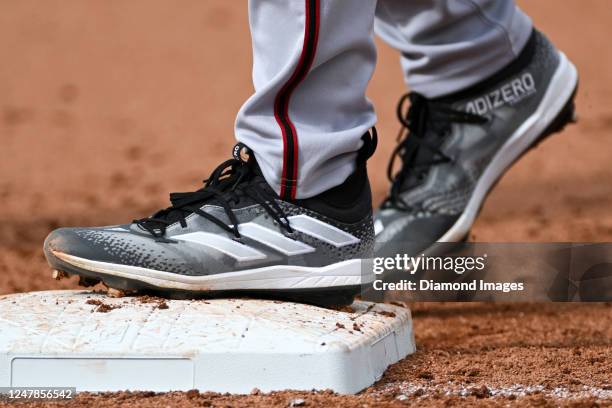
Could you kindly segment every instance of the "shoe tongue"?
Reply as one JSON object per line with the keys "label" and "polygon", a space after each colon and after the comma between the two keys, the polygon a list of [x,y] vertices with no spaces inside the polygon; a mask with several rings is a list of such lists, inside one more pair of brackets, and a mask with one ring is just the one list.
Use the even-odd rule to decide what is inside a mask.
{"label": "shoe tongue", "polygon": [[251,169],[250,169],[253,174],[254,178],[260,178],[265,180],[262,171],[260,167],[253,151],[247,146],[239,141],[234,147],[232,151],[233,157],[237,160],[239,160],[249,165],[250,165]]}
{"label": "shoe tongue", "polygon": [[[239,183],[234,185],[233,188],[226,190],[222,197],[229,201],[237,201],[234,199],[239,199],[239,208],[257,203],[243,191],[246,186],[252,186],[260,191],[265,189],[275,196],[276,194],[271,187],[267,184],[260,167],[254,155],[251,152],[248,160],[244,161],[246,165],[250,167],[247,175]],[[215,197],[201,204],[221,205],[223,200]]]}
{"label": "shoe tongue", "polygon": [[[428,146],[440,149],[446,139],[441,135],[444,130],[440,123],[436,123],[435,121],[429,120],[422,139],[426,144],[417,145],[417,141],[414,141],[414,145],[409,143],[411,149],[415,149],[406,158],[407,167],[401,171],[406,171],[405,177],[401,185],[401,190],[412,188],[421,183],[423,174],[429,171],[432,166],[432,162],[439,158],[439,153]],[[410,138],[419,136],[412,134],[406,137]]]}
{"label": "shoe tongue", "polygon": [[[233,149],[232,154],[235,159],[241,161],[243,165],[249,167],[239,181],[236,174],[230,176],[236,179],[224,185],[219,185],[208,187],[203,187],[195,192],[207,189],[215,189],[222,192],[222,197],[229,201],[236,198],[240,200],[241,207],[255,203],[253,199],[244,194],[241,188],[247,184],[257,184],[259,188],[267,188],[271,191],[273,191],[268,185],[259,166],[253,153],[242,143],[238,143]],[[156,222],[156,219],[161,219],[171,223],[179,221],[183,216],[187,216],[186,211],[175,209],[171,208],[162,210],[152,216],[147,222],[151,223],[157,227],[162,227],[165,223]],[[200,208],[206,205],[220,205],[224,204],[223,199],[218,197],[213,196],[191,204],[188,206],[196,208]]]}

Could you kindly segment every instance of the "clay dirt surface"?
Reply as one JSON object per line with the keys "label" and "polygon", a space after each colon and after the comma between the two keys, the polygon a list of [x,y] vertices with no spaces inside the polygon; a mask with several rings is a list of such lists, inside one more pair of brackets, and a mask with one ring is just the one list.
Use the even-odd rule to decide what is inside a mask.
{"label": "clay dirt surface", "polygon": [[[246,3],[217,0],[142,0],[136,1],[24,0],[0,2],[0,205],[0,294],[75,287],[74,280],[54,281],[42,255],[42,242],[49,231],[60,226],[107,225],[131,221],[166,206],[168,192],[193,190],[232,150],[234,115],[252,90],[250,71],[251,60]],[[161,406],[401,406],[415,402],[422,406],[612,406],[612,304],[558,304],[410,303],[413,313],[418,352],[390,368],[379,382],[356,396],[342,396],[327,392],[287,392],[238,396],[191,392],[161,394],[145,393],[81,394],[73,401],[48,404],[52,406],[112,407]],[[535,22],[578,67],[581,79],[577,102],[579,122],[541,144],[511,169],[487,200],[470,238],[480,242],[608,242],[612,240],[612,167],[610,163],[612,123],[612,50],[610,46],[612,13],[609,0],[532,0],[519,2]],[[379,43],[379,63],[369,91],[379,118],[380,147],[369,166],[376,202],[380,202],[388,186],[384,172],[398,126],[394,116],[396,102],[404,90],[396,52]],[[9,406],[37,406],[35,402]]]}

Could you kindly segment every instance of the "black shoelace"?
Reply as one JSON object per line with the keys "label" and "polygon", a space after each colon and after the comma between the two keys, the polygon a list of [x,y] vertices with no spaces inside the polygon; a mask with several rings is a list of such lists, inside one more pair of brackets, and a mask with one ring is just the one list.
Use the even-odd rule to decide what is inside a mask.
{"label": "black shoelace", "polygon": [[[193,192],[170,193],[171,206],[158,212],[150,217],[132,221],[156,238],[164,238],[167,227],[178,221],[183,228],[187,227],[186,217],[194,213],[212,222],[226,231],[234,235],[235,239],[240,239],[241,235],[238,229],[239,222],[232,209],[246,196],[259,205],[284,229],[289,233],[293,232],[287,217],[276,201],[277,197],[273,190],[266,185],[264,178],[255,171],[256,163],[252,154],[250,155],[247,147],[239,143],[234,148],[234,157],[222,163],[214,170],[209,178],[203,181],[205,187]],[[232,225],[227,225],[224,221],[200,209],[207,202],[222,206]],[[243,159],[241,153],[249,154],[249,159]]]}
{"label": "black shoelace", "polygon": [[[397,117],[402,125],[397,137],[398,143],[392,154],[387,170],[387,176],[391,184],[390,194],[383,203],[383,208],[394,208],[405,211],[414,210],[399,196],[406,186],[422,181],[430,168],[439,164],[453,161],[452,157],[447,156],[440,148],[444,137],[449,136],[452,122],[481,124],[489,120],[482,116],[453,109],[448,104],[429,100],[423,96],[413,92],[402,96],[397,107]],[[402,163],[399,171],[393,174],[395,160],[399,157]],[[406,113],[405,104],[410,100],[410,106]]]}

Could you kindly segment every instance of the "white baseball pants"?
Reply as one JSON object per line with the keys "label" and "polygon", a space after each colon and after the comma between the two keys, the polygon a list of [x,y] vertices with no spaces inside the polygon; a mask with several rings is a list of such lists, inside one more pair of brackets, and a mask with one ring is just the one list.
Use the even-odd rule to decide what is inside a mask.
{"label": "white baseball pants", "polygon": [[510,0],[249,0],[249,13],[254,61],[253,68],[254,94],[245,102],[237,116],[235,131],[237,139],[252,148],[268,183],[285,199],[308,198],[342,183],[354,171],[356,152],[361,147],[361,136],[377,122],[373,107],[364,94],[375,66],[376,56],[373,32],[399,51],[405,82],[410,89],[431,98],[455,92],[477,83],[504,67],[518,55],[531,34],[532,24],[529,18]]}

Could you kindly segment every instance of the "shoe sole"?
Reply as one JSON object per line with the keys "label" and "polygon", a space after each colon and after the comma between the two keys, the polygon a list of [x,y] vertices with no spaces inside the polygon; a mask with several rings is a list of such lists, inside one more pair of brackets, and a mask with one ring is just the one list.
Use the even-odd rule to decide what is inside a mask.
{"label": "shoe sole", "polygon": [[577,89],[578,79],[577,70],[563,53],[559,53],[560,60],[559,65],[542,100],[537,109],[513,134],[495,155],[479,179],[464,211],[452,227],[440,238],[437,242],[457,242],[463,240],[469,233],[486,197],[495,185],[514,162],[553,133],[560,132],[568,123],[573,122],[575,113],[574,98]]}
{"label": "shoe sole", "polygon": [[348,305],[352,303],[355,296],[360,293],[363,284],[368,283],[373,277],[364,278],[360,259],[348,260],[321,267],[311,267],[279,265],[206,276],[189,276],[139,267],[89,260],[57,251],[51,250],[46,254],[51,267],[70,275],[80,276],[79,284],[83,286],[92,286],[99,283],[126,293],[136,292],[141,294],[148,293],[175,299],[250,296],[261,298],[271,298],[319,305],[327,307]]}

